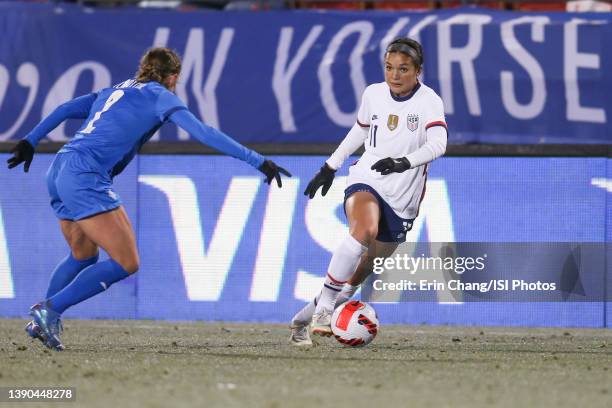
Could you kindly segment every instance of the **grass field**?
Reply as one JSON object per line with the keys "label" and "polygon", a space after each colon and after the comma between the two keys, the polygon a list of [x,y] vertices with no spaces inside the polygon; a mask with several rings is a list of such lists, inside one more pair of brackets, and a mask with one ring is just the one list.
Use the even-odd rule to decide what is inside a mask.
{"label": "grass field", "polygon": [[76,388],[76,402],[47,404],[41,403],[0,403],[0,406],[137,407],[377,407],[612,407],[612,330],[396,326],[385,326],[371,345],[362,349],[345,349],[331,339],[322,339],[317,346],[301,349],[287,344],[288,330],[283,325],[129,321],[66,321],[63,339],[68,350],[60,353],[48,351],[39,343],[26,339],[23,320],[0,320],[0,386],[68,386]]}

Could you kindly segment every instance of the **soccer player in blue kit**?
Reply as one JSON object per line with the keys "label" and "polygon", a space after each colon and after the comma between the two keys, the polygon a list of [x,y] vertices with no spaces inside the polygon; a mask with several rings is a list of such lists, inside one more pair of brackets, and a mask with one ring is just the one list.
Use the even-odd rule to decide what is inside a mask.
{"label": "soccer player in blue kit", "polygon": [[[29,312],[33,319],[25,328],[30,337],[40,339],[49,349],[64,350],[59,334],[62,329],[60,317],[65,310],[108,289],[111,285],[135,273],[139,268],[139,255],[133,230],[121,200],[113,190],[113,178],[121,173],[141,147],[167,121],[173,122],[201,142],[221,152],[244,161],[263,173],[269,185],[274,179],[282,187],[280,174],[291,176],[286,170],[255,152],[241,145],[221,132],[200,122],[174,93],[180,72],[181,62],[179,56],[169,48],[152,48],[143,55],[136,77],[110,88],[76,98],[61,105],[33,129],[12,151],[13,155],[7,162],[10,169],[24,162],[24,171],[28,172],[37,143],[67,118],[87,119],[72,140],[61,148],[47,172],[47,184],[53,210],[59,219],[61,229],[71,251],[57,266],[52,274],[45,300],[33,306]],[[109,260],[98,262],[98,247],[103,248],[109,255]]]}

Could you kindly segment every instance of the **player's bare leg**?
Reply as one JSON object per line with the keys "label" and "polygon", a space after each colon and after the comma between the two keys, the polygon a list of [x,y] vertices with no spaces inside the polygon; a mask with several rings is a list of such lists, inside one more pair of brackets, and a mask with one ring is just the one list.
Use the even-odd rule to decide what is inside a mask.
{"label": "player's bare leg", "polygon": [[331,316],[338,295],[347,281],[352,277],[360,262],[362,255],[367,252],[368,246],[375,241],[378,231],[378,225],[380,218],[380,209],[376,197],[368,192],[356,192],[349,197],[344,205],[349,223],[349,235],[335,250],[330,263],[324,286],[321,292],[320,298],[314,312],[311,325],[313,334],[328,336],[332,335],[331,326]]}
{"label": "player's bare leg", "polygon": [[108,253],[109,257],[122,266],[124,270],[130,274],[134,273],[138,270],[140,261],[136,243],[135,235],[125,209],[121,206],[114,210],[91,217],[76,222],[88,238],[102,248]]}
{"label": "player's bare leg", "polygon": [[81,260],[93,257],[98,253],[98,246],[91,240],[87,237],[77,222],[66,220],[59,220],[62,233],[71,250],[71,252],[75,259]]}

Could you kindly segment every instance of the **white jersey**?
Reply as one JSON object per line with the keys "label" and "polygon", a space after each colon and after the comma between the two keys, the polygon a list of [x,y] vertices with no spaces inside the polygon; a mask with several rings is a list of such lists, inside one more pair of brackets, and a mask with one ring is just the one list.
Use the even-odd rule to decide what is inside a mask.
{"label": "white jersey", "polygon": [[412,168],[402,173],[392,173],[384,176],[370,168],[379,160],[387,157],[396,158],[408,156],[426,143],[426,130],[431,127],[438,126],[446,127],[443,105],[441,98],[430,88],[420,82],[414,91],[404,98],[398,98],[392,95],[387,84],[383,82],[369,85],[364,92],[357,119],[359,126],[370,129],[365,142],[365,152],[356,164],[349,169],[348,185],[363,183],[372,186],[390,206],[398,216],[408,219],[417,218],[420,203],[424,197],[427,174],[427,164]]}

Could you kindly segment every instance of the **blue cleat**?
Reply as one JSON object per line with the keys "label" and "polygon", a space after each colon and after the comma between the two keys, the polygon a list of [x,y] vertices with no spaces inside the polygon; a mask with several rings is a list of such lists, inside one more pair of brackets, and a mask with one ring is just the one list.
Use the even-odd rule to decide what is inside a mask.
{"label": "blue cleat", "polygon": [[[32,320],[25,326],[25,330],[30,338],[40,340],[44,345],[46,341],[46,338],[39,325],[38,325]],[[59,333],[63,333],[63,326],[60,318],[59,322]]]}
{"label": "blue cleat", "polygon": [[57,351],[61,351],[65,349],[59,336],[62,327],[60,318],[60,314],[57,313],[50,309],[45,305],[39,303],[31,307],[30,314],[33,318],[33,325],[38,326],[43,342],[46,347]]}
{"label": "blue cleat", "polygon": [[30,337],[34,339],[38,339],[39,340],[44,344],[46,340],[43,336],[43,335],[42,331],[38,325],[33,322],[35,321],[31,321],[26,325],[25,330]]}

